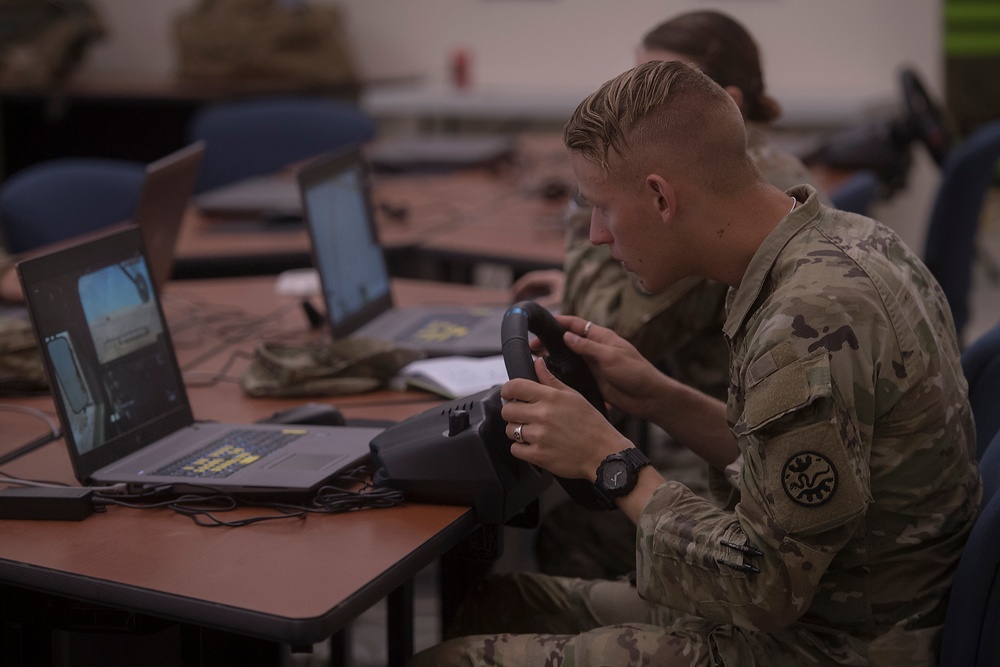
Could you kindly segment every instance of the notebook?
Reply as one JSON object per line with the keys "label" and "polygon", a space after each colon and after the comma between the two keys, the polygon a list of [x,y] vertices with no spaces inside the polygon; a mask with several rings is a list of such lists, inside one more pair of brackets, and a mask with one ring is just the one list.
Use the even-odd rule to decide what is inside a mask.
{"label": "notebook", "polygon": [[395,307],[392,298],[387,263],[377,235],[365,161],[356,147],[309,163],[298,171],[306,224],[310,235],[314,264],[317,270],[328,323],[334,338],[350,336],[387,340],[402,346],[419,349],[432,356],[453,355],[488,356],[501,354],[500,326],[507,306],[486,306],[445,305],[421,307]]}
{"label": "notebook", "polygon": [[255,424],[195,423],[138,228],[130,227],[19,263],[18,270],[77,480],[86,484],[129,483],[135,485],[172,484],[177,491],[209,488],[244,494],[307,494],[333,475],[361,461],[369,452],[369,442],[381,429],[350,427],[325,427]]}

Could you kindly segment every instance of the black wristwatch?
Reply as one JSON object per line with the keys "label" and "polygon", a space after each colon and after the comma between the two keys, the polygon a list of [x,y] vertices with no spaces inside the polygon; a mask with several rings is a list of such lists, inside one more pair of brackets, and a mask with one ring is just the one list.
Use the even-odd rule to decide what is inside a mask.
{"label": "black wristwatch", "polygon": [[618,453],[607,456],[597,469],[595,487],[605,496],[612,499],[627,495],[636,485],[639,471],[643,466],[650,465],[650,461],[638,448],[630,447]]}

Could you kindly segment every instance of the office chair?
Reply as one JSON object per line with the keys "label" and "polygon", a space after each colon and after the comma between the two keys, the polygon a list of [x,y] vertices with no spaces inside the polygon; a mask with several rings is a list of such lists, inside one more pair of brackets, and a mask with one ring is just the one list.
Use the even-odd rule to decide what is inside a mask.
{"label": "office chair", "polygon": [[857,170],[839,187],[830,196],[834,208],[863,215],[868,215],[872,204],[878,192],[879,186],[878,176],[873,170]]}
{"label": "office chair", "polygon": [[969,386],[969,399],[973,412],[977,433],[977,457],[982,458],[987,446],[1000,430],[1000,322],[963,351],[961,359],[963,371]]}
{"label": "office chair", "polygon": [[969,315],[969,294],[972,282],[972,267],[975,255],[975,242],[985,195],[996,177],[996,165],[1000,155],[1000,120],[979,127],[962,142],[949,151],[942,167],[942,176],[932,209],[924,249],[924,261],[941,285],[949,302],[960,339]]}
{"label": "office chair", "polygon": [[16,172],[0,186],[0,228],[7,250],[12,253],[19,253],[125,221],[133,217],[145,176],[145,165],[138,162],[98,158],[66,158],[45,161]]}
{"label": "office chair", "polygon": [[993,667],[1000,655],[1000,541],[1000,494],[996,494],[997,478],[1000,474],[1000,437],[996,437],[990,444],[980,463],[984,479],[983,509],[964,548],[955,576],[948,602],[943,632],[939,667]]}
{"label": "office chair", "polygon": [[983,504],[985,506],[990,501],[1000,488],[1000,432],[997,432],[988,444],[987,448],[980,458],[980,468],[983,481]]}
{"label": "office chair", "polygon": [[192,118],[187,131],[189,141],[204,140],[207,145],[195,192],[201,192],[238,180],[277,172],[289,165],[350,144],[363,143],[375,137],[376,127],[375,120],[356,107],[346,103],[318,97],[269,97],[215,104],[199,110]]}

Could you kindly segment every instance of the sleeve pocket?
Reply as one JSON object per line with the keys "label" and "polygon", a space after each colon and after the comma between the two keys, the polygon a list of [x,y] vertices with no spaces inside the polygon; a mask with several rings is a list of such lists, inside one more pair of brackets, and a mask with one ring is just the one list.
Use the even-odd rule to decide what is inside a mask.
{"label": "sleeve pocket", "polygon": [[827,351],[823,349],[814,352],[772,372],[748,389],[743,412],[735,429],[738,436],[764,427],[787,415],[808,405],[819,399],[831,396],[832,392]]}

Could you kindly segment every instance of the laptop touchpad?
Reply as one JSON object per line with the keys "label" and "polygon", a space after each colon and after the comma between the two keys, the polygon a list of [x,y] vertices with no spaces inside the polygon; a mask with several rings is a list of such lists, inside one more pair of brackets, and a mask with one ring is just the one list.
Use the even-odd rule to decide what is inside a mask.
{"label": "laptop touchpad", "polygon": [[345,457],[342,455],[336,456],[332,456],[321,454],[299,453],[288,456],[270,466],[271,469],[284,470],[316,470],[328,467],[333,464],[339,464]]}

